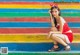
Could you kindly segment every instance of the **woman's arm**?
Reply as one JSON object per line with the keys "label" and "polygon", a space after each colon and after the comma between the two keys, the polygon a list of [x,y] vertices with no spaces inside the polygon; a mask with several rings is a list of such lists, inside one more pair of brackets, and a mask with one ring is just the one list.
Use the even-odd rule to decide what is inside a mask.
{"label": "woman's arm", "polygon": [[60,21],[59,24],[60,22],[60,27],[59,32],[62,33],[63,29],[62,21],[60,17]]}
{"label": "woman's arm", "polygon": [[59,24],[60,26],[59,31],[53,32],[56,33],[62,33],[63,27],[61,19],[59,20]]}
{"label": "woman's arm", "polygon": [[50,20],[52,28],[53,27],[55,27],[55,26],[52,16],[51,11],[49,11],[50,15]]}
{"label": "woman's arm", "polygon": [[51,24],[52,28],[51,26],[51,31],[57,31],[57,28],[55,26],[54,21],[52,17],[51,11],[49,11],[50,15],[50,20]]}

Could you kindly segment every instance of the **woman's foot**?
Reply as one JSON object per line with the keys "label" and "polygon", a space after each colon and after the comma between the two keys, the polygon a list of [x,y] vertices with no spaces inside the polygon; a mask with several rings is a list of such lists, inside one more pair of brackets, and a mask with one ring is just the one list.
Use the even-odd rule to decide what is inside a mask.
{"label": "woman's foot", "polygon": [[68,45],[66,46],[65,46],[64,50],[66,51],[70,51],[71,49],[69,45]]}
{"label": "woman's foot", "polygon": [[57,44],[53,44],[55,45],[49,50],[47,51],[50,52],[55,51],[59,51],[59,46]]}

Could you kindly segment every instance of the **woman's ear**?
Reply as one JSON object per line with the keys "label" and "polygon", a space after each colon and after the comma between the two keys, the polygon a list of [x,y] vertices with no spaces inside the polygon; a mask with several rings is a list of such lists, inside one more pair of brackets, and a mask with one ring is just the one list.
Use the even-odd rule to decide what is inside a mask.
{"label": "woman's ear", "polygon": [[52,13],[51,10],[50,13]]}
{"label": "woman's ear", "polygon": [[61,12],[59,10],[59,16],[61,16]]}

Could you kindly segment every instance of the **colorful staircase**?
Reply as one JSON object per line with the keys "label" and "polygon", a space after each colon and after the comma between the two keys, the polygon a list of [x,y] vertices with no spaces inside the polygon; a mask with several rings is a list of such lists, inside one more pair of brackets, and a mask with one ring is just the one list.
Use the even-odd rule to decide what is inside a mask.
{"label": "colorful staircase", "polygon": [[[24,55],[28,54],[29,55],[56,55],[54,54],[58,55],[62,54],[67,55],[65,54],[71,55],[71,54],[75,55],[75,54],[79,55],[80,53],[80,4],[80,0],[14,0],[16,1],[12,0],[0,0],[0,47],[8,47],[9,53],[8,55]],[[50,25],[49,15],[48,10],[49,12],[50,4],[54,2],[55,2],[56,2],[61,9],[61,16],[65,17],[64,18],[68,23],[68,24],[70,27],[74,34],[74,40],[72,44],[70,44],[72,50],[68,52],[63,51],[63,50],[59,52],[47,52],[47,50],[51,48],[53,45],[52,40],[49,39],[49,40],[46,39],[47,35],[50,30],[51,24]]]}

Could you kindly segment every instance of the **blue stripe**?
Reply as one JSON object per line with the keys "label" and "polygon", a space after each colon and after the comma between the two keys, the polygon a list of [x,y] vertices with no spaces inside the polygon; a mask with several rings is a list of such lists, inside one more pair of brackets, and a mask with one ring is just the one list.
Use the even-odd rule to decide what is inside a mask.
{"label": "blue stripe", "polygon": [[80,0],[66,0],[63,2],[80,2]]}
{"label": "blue stripe", "polygon": [[74,28],[80,28],[80,23],[79,22],[73,23],[74,22],[70,23],[72,22],[68,23],[68,25],[72,28],[76,27]]}
{"label": "blue stripe", "polygon": [[[51,48],[53,45],[53,43],[0,43],[0,47],[8,47],[9,51],[48,51],[50,48],[51,50]],[[76,50],[80,50],[80,43],[72,43],[71,45],[70,43],[71,49],[71,50],[78,51]],[[60,50],[63,49],[63,46],[59,44],[60,48]]]}
{"label": "blue stripe", "polygon": [[76,13],[80,12],[80,10],[76,9],[62,9],[61,12],[66,13],[66,12],[70,12],[75,13],[76,11]]}
{"label": "blue stripe", "polygon": [[[0,2],[54,2],[54,0],[0,0]],[[55,0],[55,2],[61,2],[61,0]]]}
{"label": "blue stripe", "polygon": [[[42,12],[48,13],[49,9],[0,9],[0,12],[32,12],[30,13],[35,12],[39,12],[37,13]],[[74,12],[79,13],[80,11],[80,10],[76,9],[62,9],[61,12],[64,13],[68,12],[71,13],[69,12],[76,13]]]}
{"label": "blue stripe", "polygon": [[4,28],[11,27],[23,27],[27,28],[34,27],[32,28],[41,27],[47,27],[51,26],[50,23],[44,22],[44,23],[32,22],[0,22],[0,28],[6,27]]}
{"label": "blue stripe", "polygon": [[80,0],[0,0],[0,2],[64,2],[62,1],[67,2],[80,2]]}
{"label": "blue stripe", "polygon": [[[0,28],[46,28],[51,27],[51,24],[47,22],[0,22]],[[76,22],[78,23],[72,23],[74,22],[70,23],[69,21],[68,25],[71,27],[75,27],[78,28],[79,27],[80,29],[80,23]]]}

